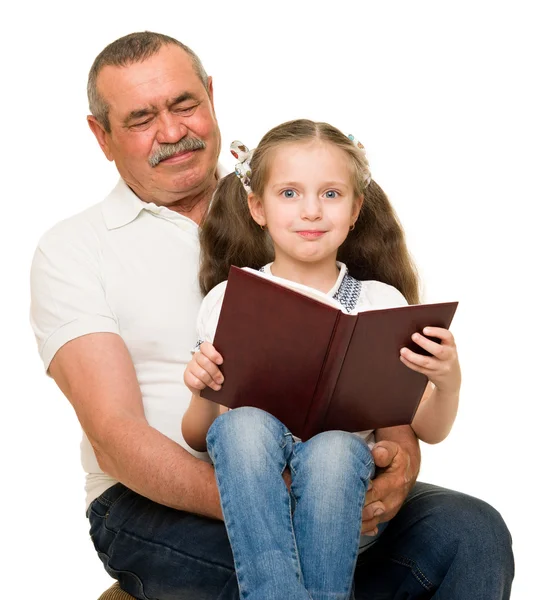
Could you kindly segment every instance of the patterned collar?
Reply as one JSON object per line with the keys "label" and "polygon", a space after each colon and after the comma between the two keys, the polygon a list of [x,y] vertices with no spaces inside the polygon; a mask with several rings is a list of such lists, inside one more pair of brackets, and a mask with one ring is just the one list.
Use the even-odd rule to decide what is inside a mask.
{"label": "patterned collar", "polygon": [[[348,270],[345,264],[338,261],[336,264],[340,270],[336,283],[328,293],[333,299],[338,301],[346,312],[350,313],[355,310],[362,288],[362,282],[357,280],[348,274]],[[259,270],[272,276],[271,268],[272,263],[269,263]]]}
{"label": "patterned collar", "polygon": [[333,296],[334,300],[338,300],[348,314],[355,310],[361,292],[362,282],[357,280],[348,274],[347,269],[345,274],[338,289]]}

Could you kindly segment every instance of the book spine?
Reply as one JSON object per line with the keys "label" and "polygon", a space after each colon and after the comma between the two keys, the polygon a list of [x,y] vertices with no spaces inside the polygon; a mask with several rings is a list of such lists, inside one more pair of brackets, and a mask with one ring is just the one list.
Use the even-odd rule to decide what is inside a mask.
{"label": "book spine", "polygon": [[356,316],[348,315],[338,311],[335,325],[328,346],[327,352],[315,390],[312,402],[304,424],[302,437],[304,441],[324,430],[324,424],[326,416],[334,391],[356,324]]}

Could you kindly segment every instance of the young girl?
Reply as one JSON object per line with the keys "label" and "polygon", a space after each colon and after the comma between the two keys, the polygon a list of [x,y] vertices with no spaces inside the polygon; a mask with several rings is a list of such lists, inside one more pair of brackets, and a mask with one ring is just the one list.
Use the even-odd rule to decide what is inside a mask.
{"label": "young girl", "polygon": [[[361,517],[365,494],[375,469],[370,450],[378,432],[324,432],[304,442],[293,437],[284,425],[268,413],[248,406],[230,411],[200,397],[199,393],[206,385],[218,390],[224,380],[218,366],[224,361],[212,345],[230,265],[259,269],[270,279],[287,279],[332,297],[346,313],[418,302],[417,277],[404,242],[404,235],[387,197],[371,177],[363,146],[327,124],[300,120],[282,124],[266,134],[253,154],[237,142],[233,153],[240,161],[235,172],[220,181],[201,231],[202,263],[199,282],[205,295],[198,321],[200,352],[195,353],[185,372],[185,381],[194,395],[182,423],[183,437],[197,451],[207,449],[215,468],[225,524],[231,543],[241,598],[255,600],[350,599],[360,541]],[[453,424],[458,404],[460,372],[454,340],[449,330],[428,327],[422,333],[441,339],[440,345],[417,332],[412,339],[433,356],[427,357],[402,348],[400,358],[407,367],[427,375],[430,381],[412,425],[419,438],[433,444],[445,438]],[[290,472],[290,482],[284,482],[284,474]]]}

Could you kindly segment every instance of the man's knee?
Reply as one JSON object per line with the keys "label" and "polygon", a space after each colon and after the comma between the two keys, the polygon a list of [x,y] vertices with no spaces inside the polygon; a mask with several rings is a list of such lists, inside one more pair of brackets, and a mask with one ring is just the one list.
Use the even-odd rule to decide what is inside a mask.
{"label": "man's knee", "polygon": [[465,561],[470,561],[487,569],[489,564],[495,565],[513,575],[514,568],[511,535],[500,513],[485,501],[465,494],[424,484],[416,484],[422,491],[417,497],[419,504],[414,509],[418,518],[428,524],[432,547],[438,547],[443,554],[458,556]]}

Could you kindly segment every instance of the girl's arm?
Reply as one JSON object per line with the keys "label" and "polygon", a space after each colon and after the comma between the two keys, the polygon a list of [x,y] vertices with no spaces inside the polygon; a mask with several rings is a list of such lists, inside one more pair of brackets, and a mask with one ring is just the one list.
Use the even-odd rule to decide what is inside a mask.
{"label": "girl's arm", "polygon": [[430,340],[416,332],[412,337],[414,342],[429,352],[433,356],[426,356],[415,353],[406,348],[402,348],[400,358],[404,364],[410,368],[427,376],[432,384],[428,386],[411,425],[419,439],[427,443],[435,444],[445,439],[452,427],[457,413],[461,380],[461,372],[455,342],[452,334],[447,330],[442,328],[428,327],[422,331],[426,335],[440,338],[441,344]]}
{"label": "girl's arm", "polygon": [[182,435],[189,446],[198,451],[206,451],[206,435],[213,422],[226,408],[211,401],[205,399],[200,396],[200,391],[208,386],[217,391],[223,382],[223,375],[217,366],[223,362],[222,357],[210,343],[206,342],[201,345],[200,352],[195,353],[186,367],[184,375],[184,382],[192,393],[192,399],[182,421]]}
{"label": "girl's arm", "polygon": [[189,446],[195,450],[202,452],[207,450],[206,437],[207,433],[214,420],[218,417],[221,412],[221,406],[213,402],[203,398],[198,394],[193,394],[189,407],[183,417],[182,424],[182,435]]}
{"label": "girl's arm", "polygon": [[450,432],[456,416],[459,402],[459,392],[451,393],[447,393],[443,392],[431,384],[427,384],[431,387],[431,394],[422,401],[419,406],[411,426],[415,432],[419,439],[427,443],[434,444],[444,440]]}

